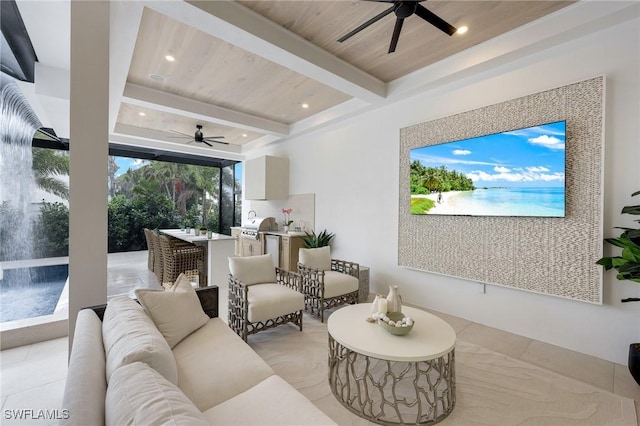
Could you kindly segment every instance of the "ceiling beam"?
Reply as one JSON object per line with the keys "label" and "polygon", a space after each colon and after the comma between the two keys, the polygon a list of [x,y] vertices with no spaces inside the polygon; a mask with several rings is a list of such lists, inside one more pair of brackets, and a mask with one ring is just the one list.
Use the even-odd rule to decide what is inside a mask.
{"label": "ceiling beam", "polygon": [[240,4],[232,1],[175,1],[165,2],[161,1],[148,4],[151,8],[181,21],[213,36],[322,83],[346,94],[370,103],[380,102],[386,95],[386,84],[378,79],[322,49],[288,30]]}
{"label": "ceiling beam", "polygon": [[183,116],[257,132],[281,137],[289,135],[289,126],[275,121],[225,108],[154,89],[128,83],[124,87],[123,101],[132,104]]}
{"label": "ceiling beam", "polygon": [[116,1],[111,2],[110,13],[110,71],[109,132],[113,131],[115,128],[123,93],[132,59],[138,32],[144,8],[144,3],[135,1]]}

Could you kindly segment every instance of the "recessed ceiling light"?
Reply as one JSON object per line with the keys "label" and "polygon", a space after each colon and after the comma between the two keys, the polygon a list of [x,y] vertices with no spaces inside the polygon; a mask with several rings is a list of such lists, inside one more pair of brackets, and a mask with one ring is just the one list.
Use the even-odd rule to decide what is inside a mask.
{"label": "recessed ceiling light", "polygon": [[160,82],[162,82],[166,81],[166,79],[163,75],[153,73],[148,75],[150,79]]}
{"label": "recessed ceiling light", "polygon": [[142,117],[146,116],[146,113],[144,112],[139,112],[138,115],[140,116],[144,116]]}
{"label": "recessed ceiling light", "polygon": [[469,29],[468,26],[462,26],[457,29],[456,34],[465,34],[468,30]]}
{"label": "recessed ceiling light", "polygon": [[243,132],[242,137],[246,137],[245,138],[248,136],[245,132],[244,134]]}
{"label": "recessed ceiling light", "polygon": [[175,61],[175,57],[173,55],[167,54],[165,57],[165,59],[169,62],[173,62]]}
{"label": "recessed ceiling light", "polygon": [[305,109],[309,108],[309,104],[305,103],[303,103],[302,102],[301,107]]}

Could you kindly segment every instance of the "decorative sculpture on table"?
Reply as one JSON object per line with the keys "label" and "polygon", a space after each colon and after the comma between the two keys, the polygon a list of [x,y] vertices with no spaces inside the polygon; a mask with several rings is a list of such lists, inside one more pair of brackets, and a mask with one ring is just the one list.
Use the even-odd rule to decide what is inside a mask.
{"label": "decorative sculpture on table", "polygon": [[376,295],[372,304],[371,316],[367,318],[367,322],[375,322],[377,319],[378,324],[384,328],[388,332],[395,335],[405,335],[413,328],[414,320],[410,317],[406,317],[401,311],[402,307],[401,298],[398,292],[398,287],[393,284],[390,288],[389,294],[386,298]]}
{"label": "decorative sculpture on table", "polygon": [[386,298],[387,310],[389,312],[402,312],[402,304],[401,297],[398,292],[398,286],[394,285],[389,285],[389,292]]}

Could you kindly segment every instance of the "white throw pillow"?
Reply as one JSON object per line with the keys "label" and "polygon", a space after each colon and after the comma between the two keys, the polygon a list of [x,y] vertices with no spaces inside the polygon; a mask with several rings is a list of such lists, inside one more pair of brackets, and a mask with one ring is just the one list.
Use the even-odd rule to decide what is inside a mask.
{"label": "white throw pillow", "polygon": [[117,296],[108,301],[102,325],[102,335],[106,356],[106,378],[108,384],[113,373],[122,366],[138,361],[145,362],[172,383],[177,384],[178,378],[177,368],[174,356],[167,342],[160,332],[138,303],[126,296]]}
{"label": "white throw pillow", "polygon": [[228,257],[230,274],[237,279],[248,285],[263,283],[276,283],[276,273],[271,254],[243,257]]}
{"label": "white throw pillow", "polygon": [[318,248],[299,248],[299,263],[311,268],[324,271],[331,270],[331,260],[330,245]]}
{"label": "white throw pillow", "polygon": [[181,275],[173,287],[173,291],[169,291],[142,289],[136,289],[135,294],[147,313],[151,318],[160,332],[164,337],[171,348],[175,347],[180,341],[204,325],[210,318],[205,314],[195,291],[188,279],[180,279]]}
{"label": "white throw pillow", "polygon": [[175,282],[166,290],[170,291],[174,291],[178,288],[179,284],[188,284],[193,287],[189,278],[186,274],[182,273],[177,277],[177,278]]}
{"label": "white throw pillow", "polygon": [[107,389],[105,404],[105,425],[158,425],[162,424],[173,425],[210,425],[205,417],[177,386],[171,383],[144,363],[138,362],[120,368],[113,374],[112,379]]}

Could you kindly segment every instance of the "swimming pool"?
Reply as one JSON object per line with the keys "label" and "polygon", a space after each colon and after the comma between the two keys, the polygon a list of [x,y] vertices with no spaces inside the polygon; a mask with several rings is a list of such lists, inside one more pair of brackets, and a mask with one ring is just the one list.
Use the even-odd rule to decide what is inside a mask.
{"label": "swimming pool", "polygon": [[[0,282],[0,322],[4,322],[52,314],[56,307],[68,276],[68,265],[54,265],[4,270]],[[30,277],[31,284],[26,284],[19,282],[25,276]]]}

